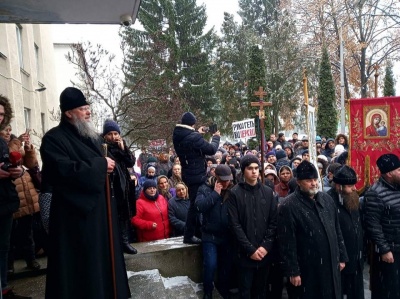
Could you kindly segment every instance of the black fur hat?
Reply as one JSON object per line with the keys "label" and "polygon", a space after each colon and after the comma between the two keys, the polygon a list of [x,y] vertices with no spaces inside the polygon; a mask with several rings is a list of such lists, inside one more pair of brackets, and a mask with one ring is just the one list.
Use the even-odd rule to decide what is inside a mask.
{"label": "black fur hat", "polygon": [[346,165],[343,165],[335,170],[333,178],[333,182],[340,185],[353,185],[357,183],[357,176],[355,170],[350,167]]}
{"label": "black fur hat", "polygon": [[301,162],[296,169],[297,179],[297,180],[314,179],[318,178],[318,171],[315,166],[311,163],[305,160]]}
{"label": "black fur hat", "polygon": [[380,156],[377,161],[377,165],[381,173],[381,174],[385,174],[400,167],[400,160],[397,155],[391,154],[383,154],[385,155]]}

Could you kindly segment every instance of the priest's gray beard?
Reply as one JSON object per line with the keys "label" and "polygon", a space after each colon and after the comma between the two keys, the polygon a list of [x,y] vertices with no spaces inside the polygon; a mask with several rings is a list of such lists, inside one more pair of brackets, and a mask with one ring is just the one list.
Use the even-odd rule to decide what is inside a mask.
{"label": "priest's gray beard", "polygon": [[89,122],[84,120],[79,119],[74,115],[72,115],[72,124],[74,125],[78,132],[78,134],[85,138],[89,138],[94,140],[98,138],[99,136],[99,134],[97,133],[95,128],[92,122],[90,120]]}

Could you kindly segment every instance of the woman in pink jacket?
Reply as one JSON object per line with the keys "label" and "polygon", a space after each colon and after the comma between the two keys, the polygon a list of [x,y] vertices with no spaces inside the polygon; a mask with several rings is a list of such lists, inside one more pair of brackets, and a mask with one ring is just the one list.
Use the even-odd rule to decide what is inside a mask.
{"label": "woman in pink jacket", "polygon": [[168,238],[170,237],[170,226],[168,216],[168,204],[166,199],[158,193],[156,184],[154,180],[146,180],[143,185],[143,188],[138,200],[136,202],[136,215],[132,218],[131,222],[137,229],[138,238],[139,242],[153,241]]}

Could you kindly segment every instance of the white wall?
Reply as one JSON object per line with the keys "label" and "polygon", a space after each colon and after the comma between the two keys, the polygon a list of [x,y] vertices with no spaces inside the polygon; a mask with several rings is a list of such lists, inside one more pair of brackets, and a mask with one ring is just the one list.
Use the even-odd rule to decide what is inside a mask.
{"label": "white wall", "polygon": [[[44,132],[57,124],[51,119],[49,110],[58,107],[58,101],[56,93],[55,78],[55,68],[51,33],[49,25],[27,24],[21,24],[23,63],[23,68],[20,67],[17,41],[16,24],[0,24],[0,93],[10,99],[14,113],[14,118],[11,124],[13,133],[18,136],[24,132],[28,126],[32,131],[32,142],[37,148],[40,144],[40,138]],[[24,112],[24,108],[30,109],[30,124],[25,124]],[[46,86],[46,90],[39,92],[34,90]],[[36,58],[35,43],[38,48],[38,59]],[[42,125],[42,114],[44,114],[44,128]]]}

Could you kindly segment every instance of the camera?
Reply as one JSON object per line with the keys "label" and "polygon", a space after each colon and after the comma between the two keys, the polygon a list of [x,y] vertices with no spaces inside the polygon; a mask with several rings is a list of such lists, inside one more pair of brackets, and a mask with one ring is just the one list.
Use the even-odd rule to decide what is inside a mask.
{"label": "camera", "polygon": [[128,27],[129,26],[132,24],[132,17],[128,14],[124,14],[120,16],[120,23],[123,25]]}
{"label": "camera", "polygon": [[213,134],[218,131],[217,126],[216,124],[213,124],[208,127],[203,127],[203,130],[205,133],[210,132],[212,134]]}

